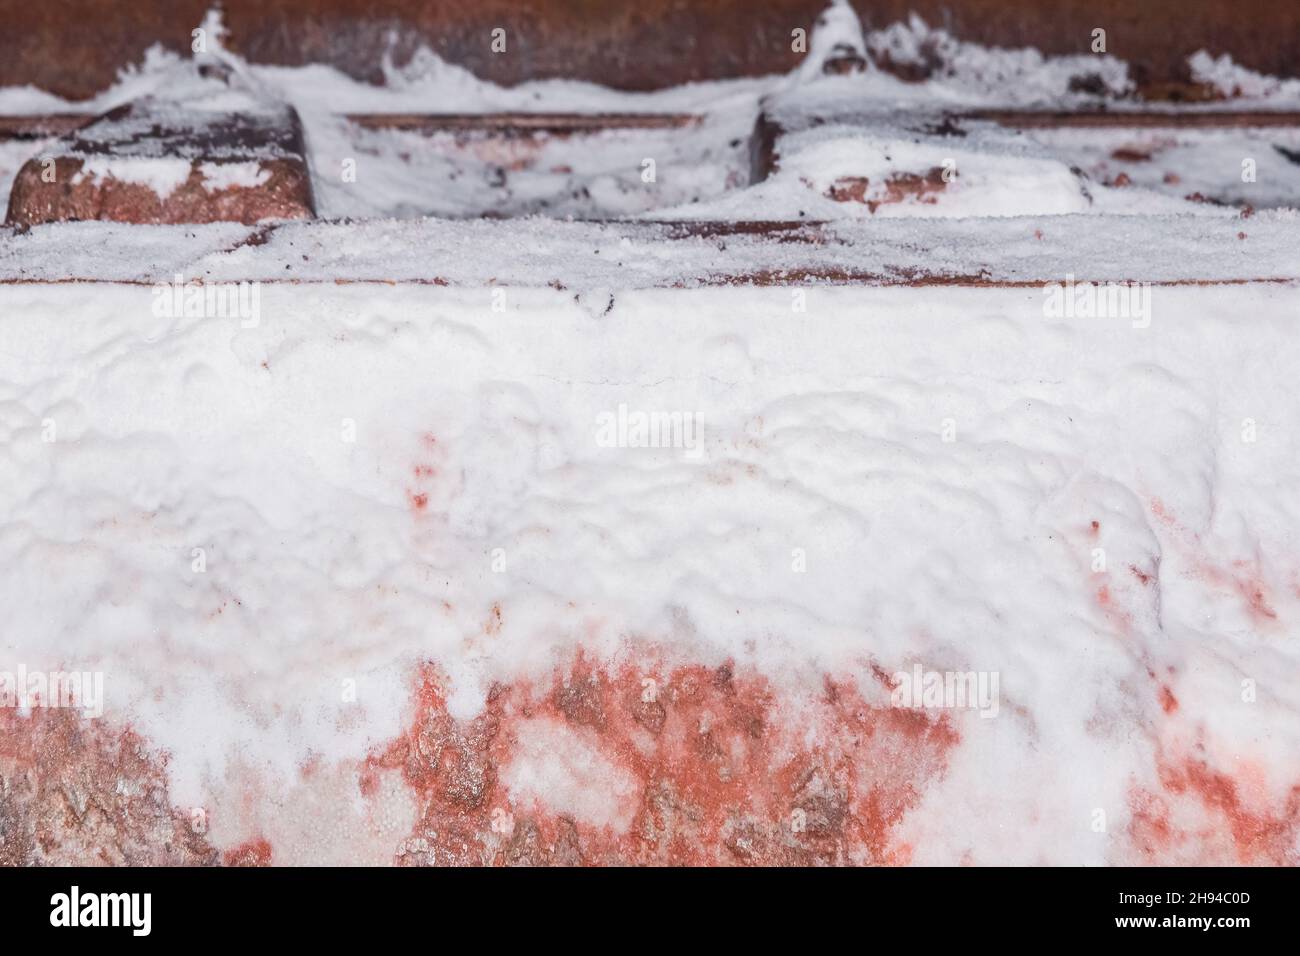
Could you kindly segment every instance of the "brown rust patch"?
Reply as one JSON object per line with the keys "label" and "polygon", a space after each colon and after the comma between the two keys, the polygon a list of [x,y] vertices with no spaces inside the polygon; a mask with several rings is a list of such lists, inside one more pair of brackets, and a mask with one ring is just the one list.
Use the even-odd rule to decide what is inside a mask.
{"label": "brown rust patch", "polygon": [[895,173],[884,180],[882,188],[874,193],[870,192],[870,181],[865,177],[840,177],[824,193],[829,198],[838,202],[855,202],[867,205],[870,212],[875,213],[880,206],[910,201],[926,204],[935,204],[939,193],[945,191],[948,184],[942,167],[933,167],[924,174],[910,173]]}
{"label": "brown rust patch", "polygon": [[[53,222],[99,220],[145,224],[236,222],[252,225],[267,220],[301,219],[314,217],[314,201],[300,122],[290,107],[264,114],[192,112],[180,115],[148,98],[118,107],[47,147],[43,155],[29,159],[17,173],[10,195],[7,222],[30,225]],[[118,178],[112,163],[129,160],[137,168],[169,168],[177,162],[189,163],[188,175],[165,195],[157,193],[150,183]],[[259,170],[257,183],[209,181],[203,169],[254,162]],[[103,167],[90,164],[105,159]]]}

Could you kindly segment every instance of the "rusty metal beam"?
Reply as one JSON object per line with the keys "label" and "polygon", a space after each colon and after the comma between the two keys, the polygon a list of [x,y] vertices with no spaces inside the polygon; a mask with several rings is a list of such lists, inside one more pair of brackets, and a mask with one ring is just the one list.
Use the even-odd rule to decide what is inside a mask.
{"label": "rusty metal beam", "polygon": [[394,129],[426,133],[449,132],[481,132],[492,135],[525,135],[539,133],[562,136],[626,129],[679,129],[698,124],[703,117],[692,114],[624,113],[514,113],[483,114],[387,113],[347,114],[347,120],[369,129]]}
{"label": "rusty metal beam", "polygon": [[[587,134],[613,130],[683,129],[700,123],[703,117],[694,114],[634,113],[494,113],[472,114],[430,113],[356,113],[345,115],[348,120],[368,129],[393,129],[427,133],[448,132],[479,132],[490,135],[527,135],[541,133],[560,136]],[[94,113],[63,113],[59,114],[0,115],[0,140],[37,139],[74,132],[98,118]]]}
{"label": "rusty metal beam", "polygon": [[[587,134],[620,129],[681,129],[701,123],[703,117],[694,114],[630,113],[515,113],[469,114],[431,113],[363,113],[345,114],[348,120],[368,129],[391,129],[424,132],[479,132],[490,135],[522,135],[542,132],[553,135]],[[1230,110],[1207,111],[1091,111],[1069,112],[1022,110],[976,110],[950,114],[951,120],[983,120],[1014,128],[1162,128],[1201,129],[1278,128],[1300,127],[1300,110]],[[73,132],[97,118],[92,113],[64,113],[60,114],[0,115],[0,140],[37,139]],[[771,128],[759,128],[755,134],[759,139],[770,138],[777,132]]]}
{"label": "rusty metal beam", "polygon": [[1012,110],[977,110],[954,115],[954,120],[971,119],[992,121],[1007,127],[1027,129],[1076,128],[1158,128],[1203,129],[1282,128],[1300,126],[1300,111],[1287,110],[1143,111],[1090,111],[1068,112]]}
{"label": "rusty metal beam", "polygon": [[[233,48],[253,61],[286,65],[324,62],[362,80],[379,82],[385,53],[401,66],[422,46],[492,82],[511,84],[539,78],[570,77],[630,90],[648,90],[693,81],[789,71],[802,57],[791,49],[791,30],[810,29],[827,0],[645,0],[621,5],[590,0],[284,0],[225,0],[223,6]],[[853,0],[868,29],[906,19],[913,12],[962,39],[1000,47],[1034,47],[1050,54],[1089,53],[1093,29],[1106,29],[1108,52],[1131,63],[1138,86],[1159,97],[1187,80],[1186,57],[1202,48],[1263,73],[1294,76],[1300,71],[1300,5],[1269,0],[1143,0],[1056,0]],[[138,62],[153,43],[184,54],[212,0],[64,0],[42,3],[0,0],[0,85],[35,85],[73,99],[87,98],[111,84],[122,66]],[[493,52],[492,30],[505,30],[506,51]]]}
{"label": "rusty metal beam", "polygon": [[67,113],[65,114],[48,114],[9,116],[0,115],[0,140],[42,139],[47,137],[63,135],[79,129],[95,119],[95,113]]}

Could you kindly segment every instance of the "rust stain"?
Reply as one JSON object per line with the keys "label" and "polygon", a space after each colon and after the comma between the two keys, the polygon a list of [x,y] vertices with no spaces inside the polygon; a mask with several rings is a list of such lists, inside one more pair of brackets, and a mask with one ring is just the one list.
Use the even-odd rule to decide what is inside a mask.
{"label": "rust stain", "polygon": [[[910,858],[911,847],[894,841],[893,829],[919,800],[926,783],[944,772],[947,754],[960,738],[946,719],[866,702],[851,681],[827,677],[821,692],[799,702],[786,698],[759,676],[725,666],[646,664],[640,668],[597,664],[581,656],[537,687],[525,682],[494,686],[482,715],[460,723],[447,714],[443,678],[429,665],[421,677],[413,722],[401,737],[372,756],[361,786],[372,793],[378,768],[399,768],[426,808],[407,845],[421,848],[398,862],[444,864],[688,864],[780,865],[859,862],[900,863]],[[500,772],[515,756],[517,726],[540,718],[571,728],[634,781],[630,827],[624,832],[594,827],[538,805],[513,806]]]}

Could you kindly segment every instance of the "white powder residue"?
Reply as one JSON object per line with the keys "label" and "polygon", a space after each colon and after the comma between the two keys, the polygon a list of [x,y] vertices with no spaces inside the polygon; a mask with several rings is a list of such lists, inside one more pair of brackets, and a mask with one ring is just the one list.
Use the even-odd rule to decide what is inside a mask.
{"label": "white powder residue", "polygon": [[204,180],[204,189],[209,192],[216,192],[233,188],[254,188],[263,184],[270,178],[270,172],[256,161],[226,163],[202,163],[199,168]]}
{"label": "white powder residue", "polygon": [[[711,201],[655,211],[656,218],[786,220],[891,217],[991,217],[1088,213],[1093,208],[1082,181],[1063,160],[987,143],[984,150],[957,148],[950,142],[904,140],[839,126],[792,134],[781,141],[780,168],[770,179],[748,189],[725,194]],[[854,198],[834,199],[835,192],[858,185]]]}
{"label": "white powder residue", "polygon": [[1285,98],[1293,100],[1300,95],[1300,79],[1282,79],[1264,75],[1237,64],[1229,54],[1223,54],[1216,58],[1205,50],[1200,50],[1188,58],[1187,63],[1193,80],[1211,85],[1226,97],[1254,99]]}
{"label": "white powder residue", "polygon": [[501,778],[516,805],[525,806],[540,805],[552,813],[571,817],[581,823],[625,833],[631,824],[636,809],[637,781],[628,771],[612,763],[595,747],[569,726],[544,719],[522,721],[517,727],[517,744],[511,760],[501,771]]}
{"label": "white powder residue", "polygon": [[[1111,91],[1128,89],[1127,70],[1113,60],[974,48],[915,21],[866,38],[867,51],[934,71],[915,86],[886,75],[764,78],[629,95],[571,82],[493,87],[423,51],[376,89],[325,68],[238,67],[301,110],[327,215],[467,215],[506,192],[493,211],[839,221],[781,235],[670,235],[670,226],[542,220],[304,222],[259,237],[234,224],[162,228],[77,222],[1,233],[0,303],[0,670],[76,667],[105,674],[105,713],[165,752],[172,801],[209,808],[229,837],[251,828],[327,863],[343,839],[374,860],[419,814],[394,777],[381,819],[368,820],[348,770],[411,726],[414,677],[431,662],[455,720],[476,718],[495,683],[543,683],[576,654],[608,667],[642,644],[669,662],[732,662],[795,701],[824,693],[828,676],[880,693],[872,673],[909,667],[999,675],[997,719],[957,712],[948,762],[898,827],[921,863],[1108,863],[1114,850],[1088,820],[1102,806],[1110,834],[1125,831],[1135,788],[1159,789],[1159,757],[1190,744],[1214,767],[1252,766],[1251,792],[1282,807],[1300,775],[1300,535],[1296,213],[1203,208],[1179,198],[1194,182],[1237,177],[1241,159],[1221,137],[1115,142],[1111,133],[1016,135],[973,124],[959,136],[925,131],[933,102],[1078,105],[1070,81],[1087,68]],[[461,109],[689,109],[707,117],[689,130],[609,135],[593,160],[579,141],[543,143],[526,157],[449,159],[411,133],[357,133],[335,110],[423,109],[449,101]],[[500,778],[514,803],[624,833],[634,822],[637,782],[589,730],[538,717],[520,722]],[[732,175],[762,94],[795,116],[888,98],[872,125],[833,121],[783,138],[776,174],[748,189]],[[1138,290],[1142,316],[1052,311],[1049,292],[1075,277],[1185,281]],[[232,103],[187,64],[157,53],[96,103],[170,87],[178,102]],[[173,276],[258,284],[254,316],[161,308],[186,290],[94,280],[173,281]],[[81,176],[144,184],[166,198],[193,172],[187,159],[87,157]],[[601,423],[632,414],[698,422],[689,447],[632,441]],[[1249,95],[1290,96],[1226,62],[1196,57],[1198,76]],[[945,273],[1024,287],[873,288],[872,279]],[[260,184],[267,171],[245,161],[201,167],[208,190]],[[1251,133],[1280,195],[1292,138]],[[304,813],[259,818],[248,794],[282,794]],[[854,273],[859,284],[780,283],[781,276]],[[647,142],[659,150],[658,191],[639,175]],[[442,183],[510,170],[450,199]],[[362,159],[357,186],[327,175],[353,154]],[[826,36],[858,40],[839,3]],[[700,287],[745,274],[773,284]],[[25,90],[0,100],[49,106]],[[1228,195],[1254,201],[1244,179]],[[1131,186],[1099,185],[1123,170]],[[308,760],[327,769],[304,784]],[[19,158],[0,152],[1,177]]]}
{"label": "white powder residue", "polygon": [[[996,721],[969,714],[945,774],[908,818],[923,860],[1105,862],[1108,848],[1085,823],[1092,806],[1106,806],[1112,832],[1123,829],[1130,785],[1156,786],[1155,750],[1166,745],[1152,673],[1162,675],[1219,765],[1236,754],[1265,768],[1260,793],[1284,801],[1300,748],[1300,658],[1285,640],[1300,612],[1293,489],[1300,481],[1300,457],[1285,422],[1300,418],[1293,286],[1154,287],[1145,328],[1126,318],[1049,316],[1043,289],[890,289],[805,287],[806,312],[791,312],[791,288],[616,291],[613,305],[567,290],[509,288],[500,313],[487,287],[263,286],[260,325],[246,329],[236,318],[158,317],[148,286],[0,286],[0,564],[0,600],[8,610],[0,667],[102,669],[108,719],[125,719],[167,752],[174,801],[227,813],[225,776],[238,764],[292,782],[303,760],[356,761],[404,729],[418,662],[431,660],[448,675],[456,717],[472,718],[493,682],[542,681],[580,644],[592,662],[614,661],[630,635],[662,647],[668,658],[752,667],[791,695],[818,693],[827,672],[870,685],[870,665],[999,673],[1001,705]],[[628,777],[578,729],[532,723],[505,778],[512,794],[597,826],[626,827]],[[702,452],[602,443],[600,417],[620,409],[699,414]],[[1244,679],[1258,684],[1257,701],[1240,701]],[[1091,570],[1100,546],[1109,570]]]}
{"label": "white powder residue", "polygon": [[394,220],[351,223],[312,221],[278,225],[259,246],[246,243],[256,230],[236,224],[146,227],[99,222],[52,224],[16,236],[0,231],[0,279],[172,282],[177,274],[209,281],[444,281],[454,285],[492,285],[508,275],[515,285],[541,287],[556,283],[579,290],[586,308],[608,304],[598,290],[708,284],[726,277],[806,272],[863,276],[859,281],[896,281],[908,275],[984,276],[991,280],[1042,281],[1071,274],[1099,279],[1160,281],[1300,279],[1293,239],[1300,214],[1292,210],[1261,211],[1245,221],[1239,211],[1206,205],[1201,216],[1112,215],[921,219],[876,217],[808,227],[790,234],[798,242],[774,242],[765,234],[671,238],[669,226],[651,223],[607,224],[531,219],[503,221]]}
{"label": "white powder residue", "polygon": [[1127,64],[1109,55],[1083,54],[1068,56],[1047,56],[1033,48],[1015,49],[992,48],[962,41],[942,29],[931,28],[923,19],[913,13],[906,23],[899,22],[866,35],[867,50],[875,57],[922,69],[929,77],[921,86],[926,97],[937,102],[971,102],[995,100],[1005,104],[1034,105],[1067,104],[1088,98],[1072,90],[1072,81],[1080,77],[1095,77],[1110,95],[1122,95],[1132,90]]}
{"label": "white powder residue", "polygon": [[76,178],[78,182],[86,177],[99,182],[107,180],[146,186],[164,200],[189,179],[193,166],[187,159],[158,157],[138,158],[125,158],[102,156],[84,158],[82,167]]}

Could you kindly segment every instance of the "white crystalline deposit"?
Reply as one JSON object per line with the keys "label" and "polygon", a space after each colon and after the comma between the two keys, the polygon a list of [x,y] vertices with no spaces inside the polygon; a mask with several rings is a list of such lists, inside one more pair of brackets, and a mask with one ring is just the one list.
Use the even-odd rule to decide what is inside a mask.
{"label": "white crystalline deposit", "polygon": [[204,180],[204,188],[209,192],[216,192],[233,188],[255,188],[266,182],[270,177],[270,171],[258,163],[250,162],[202,163],[199,168]]}
{"label": "white crystalline deposit", "polygon": [[[1133,786],[1158,789],[1157,764],[1194,751],[1219,771],[1249,779],[1254,806],[1280,807],[1300,774],[1300,585],[1295,310],[1294,286],[1154,287],[1148,326],[1117,316],[1048,316],[1044,289],[802,288],[804,312],[790,288],[622,291],[608,308],[570,290],[308,285],[262,287],[259,321],[157,315],[148,285],[0,286],[0,600],[6,610],[0,661],[105,672],[105,710],[168,751],[173,800],[233,814],[250,773],[270,792],[292,783],[304,761],[358,759],[406,725],[414,667],[432,659],[450,676],[453,714],[472,718],[494,680],[544,676],[579,644],[593,661],[614,660],[629,641],[655,643],[672,660],[754,667],[793,699],[819,692],[823,674],[839,675],[879,700],[870,669],[997,674],[998,715],[949,710],[961,740],[900,829],[920,861],[1103,863],[1118,846],[1090,825],[1102,807],[1112,835],[1125,829]],[[521,805],[538,798],[595,825],[624,825],[626,780],[577,734],[529,723],[502,778]],[[674,439],[687,414],[700,426],[699,452]]]}
{"label": "white crystalline deposit", "polygon": [[923,19],[913,13],[906,22],[896,22],[866,35],[866,48],[873,57],[883,58],[897,65],[921,68],[928,77],[924,85],[927,95],[942,101],[972,103],[993,100],[1025,106],[1072,105],[1089,98],[1073,90],[1071,81],[1081,76],[1096,77],[1109,95],[1118,96],[1132,91],[1127,64],[1109,55],[1089,52],[1068,56],[1047,56],[1033,48],[1012,49],[992,48],[962,41],[942,29],[931,28]]}
{"label": "white crystalline deposit", "polygon": [[[918,217],[989,217],[1083,213],[1093,211],[1093,199],[1065,156],[1051,154],[1022,138],[987,127],[968,139],[919,134],[899,126],[904,114],[886,114],[874,119],[869,129],[860,122],[833,122],[784,135],[779,142],[778,170],[765,182],[706,201],[655,211],[656,218],[773,220]],[[1167,203],[1154,208],[1146,194],[1129,203],[1145,212],[1168,211]],[[905,184],[918,178],[926,181],[918,190]],[[796,96],[794,110],[803,105]]]}
{"label": "white crystalline deposit", "polygon": [[1229,54],[1222,54],[1216,58],[1203,49],[1188,58],[1189,72],[1194,80],[1209,84],[1226,97],[1242,97],[1259,100],[1294,101],[1300,93],[1300,81],[1266,76],[1235,63]]}
{"label": "white crystalline deposit", "polygon": [[[485,167],[427,152],[404,160],[411,134],[359,134],[333,113],[392,109],[689,110],[707,118],[688,132],[604,140],[594,165],[578,144],[546,144],[493,211],[839,221],[782,238],[543,220],[300,223],[257,236],[239,225],[157,228],[81,223],[0,234],[0,671],[102,673],[104,716],[166,751],[172,801],[211,811],[216,846],[265,831],[283,859],[384,859],[418,814],[411,792],[387,779],[363,807],[354,767],[410,725],[415,674],[428,661],[445,677],[449,715],[473,721],[495,682],[543,681],[578,651],[599,667],[654,647],[669,664],[734,665],[771,681],[797,734],[817,731],[796,718],[832,676],[888,707],[879,673],[898,678],[899,706],[941,708],[958,740],[894,833],[917,863],[1132,863],[1135,792],[1162,792],[1190,760],[1234,782],[1236,823],[1266,830],[1300,779],[1300,520],[1296,214],[1191,206],[1154,169],[1111,191],[1073,173],[1068,150],[973,123],[962,137],[929,129],[949,105],[1075,105],[1068,82],[1082,64],[969,47],[916,23],[866,37],[868,52],[937,66],[931,79],[772,77],[638,95],[564,82],[493,88],[425,53],[375,89],[328,70],[249,67],[216,50],[244,85],[294,104],[303,116],[326,215],[473,215],[508,190],[488,182],[446,198],[437,184]],[[499,781],[512,800],[623,833],[632,821],[635,783],[589,730],[538,716],[519,721]],[[871,125],[831,122],[787,136],[772,180],[742,190],[744,137],[765,94],[772,109],[830,116],[854,104],[877,114]],[[157,52],[93,108],[168,90],[178,109],[229,102],[230,90]],[[780,285],[788,275],[1020,282],[1005,288]],[[951,158],[955,178],[884,204],[891,178],[929,175]],[[1137,150],[1099,138],[1085,153],[1098,179]],[[954,673],[973,675],[974,702],[927,696]],[[1179,167],[1211,180],[1229,150],[1221,143]],[[583,162],[589,197],[554,200],[567,168]],[[204,169],[209,189],[252,181],[251,165]],[[1123,65],[1087,57],[1110,90],[1127,88]],[[660,188],[639,178],[643,143],[656,143]],[[29,90],[0,92],[0,107],[51,108]],[[337,173],[349,155],[364,163],[353,189]],[[1183,283],[1097,288],[1086,279]],[[1197,67],[1241,86],[1229,63]],[[706,288],[739,276],[776,284]]]}
{"label": "white crystalline deposit", "polygon": [[497,284],[571,287],[589,306],[604,309],[613,290],[712,284],[755,275],[856,276],[859,282],[901,282],[921,275],[1029,283],[1077,279],[1172,283],[1300,280],[1300,260],[1292,252],[1300,215],[1291,210],[1269,210],[1244,218],[1238,210],[1212,208],[1215,212],[1198,216],[1113,215],[852,220],[785,231],[781,242],[761,233],[689,235],[689,228],[651,223],[582,223],[543,219],[447,221],[419,220],[340,223],[309,221],[282,224],[268,233],[238,224],[144,227],[99,222],[53,224],[18,233],[0,231],[0,281],[118,281],[156,283],[218,282],[434,282],[478,286]]}
{"label": "white crystalline deposit", "polygon": [[189,160],[180,158],[125,158],[105,156],[92,156],[84,159],[74,182],[87,178],[96,182],[108,180],[147,186],[161,199],[166,199],[189,178],[192,167]]}
{"label": "white crystalline deposit", "polygon": [[535,719],[525,723],[517,730],[517,750],[503,771],[503,781],[515,804],[526,807],[534,805],[596,827],[609,827],[623,833],[630,826],[636,807],[636,782],[625,770],[591,747],[571,728],[561,723]]}

